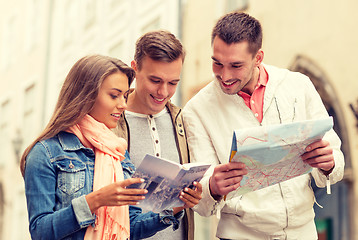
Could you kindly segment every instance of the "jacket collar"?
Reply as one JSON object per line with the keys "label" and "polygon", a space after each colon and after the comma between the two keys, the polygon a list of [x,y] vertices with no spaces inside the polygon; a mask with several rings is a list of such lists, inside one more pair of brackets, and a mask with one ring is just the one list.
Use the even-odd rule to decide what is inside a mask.
{"label": "jacket collar", "polygon": [[72,133],[71,133],[63,131],[58,134],[58,139],[61,146],[65,151],[74,151],[82,149],[86,149],[77,137],[77,136]]}
{"label": "jacket collar", "polygon": [[289,71],[285,69],[284,71],[280,71],[280,69],[274,66],[263,64],[265,69],[266,69],[268,76],[268,82],[265,91],[264,98],[263,113],[265,116],[265,113],[268,108],[272,103],[275,97],[275,94],[278,87],[285,79]]}

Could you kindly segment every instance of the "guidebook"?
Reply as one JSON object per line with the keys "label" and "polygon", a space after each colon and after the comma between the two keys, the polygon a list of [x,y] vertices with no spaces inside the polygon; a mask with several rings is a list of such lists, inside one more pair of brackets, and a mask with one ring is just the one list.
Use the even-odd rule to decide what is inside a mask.
{"label": "guidebook", "polygon": [[162,210],[171,209],[174,207],[184,206],[184,204],[179,198],[180,192],[186,187],[192,188],[194,181],[199,182],[207,170],[210,166],[210,164],[196,163],[179,164],[162,158],[160,158],[147,154],[142,161],[132,176],[134,178],[142,178],[145,180],[143,183],[133,184],[126,188],[132,188],[147,189],[148,191],[144,200],[140,200],[137,206],[142,208],[145,211],[161,212]]}
{"label": "guidebook", "polygon": [[304,174],[309,173],[312,169],[309,165],[302,161],[300,156],[305,152],[305,148],[310,144],[318,140],[322,139],[326,132],[333,128],[333,120],[331,116],[324,119],[312,120],[267,126],[263,126],[237,130],[234,131],[233,135],[231,152],[229,161],[234,162],[244,162],[249,173],[243,177],[239,188],[228,195],[229,199],[235,196],[239,196],[248,192],[257,190],[274,184],[279,183]]}

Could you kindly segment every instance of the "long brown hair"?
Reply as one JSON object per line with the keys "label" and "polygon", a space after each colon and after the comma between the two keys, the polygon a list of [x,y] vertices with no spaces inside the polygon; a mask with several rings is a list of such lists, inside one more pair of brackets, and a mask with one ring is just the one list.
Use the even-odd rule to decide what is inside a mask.
{"label": "long brown hair", "polygon": [[21,158],[20,165],[21,174],[24,175],[26,159],[27,156],[36,143],[42,140],[48,139],[76,124],[89,112],[91,111],[96,99],[101,85],[106,77],[116,72],[120,71],[127,75],[129,87],[135,76],[134,70],[120,60],[118,59],[100,55],[91,55],[82,58],[76,62],[69,72],[62,86],[54,112],[49,122],[43,131],[25,150]]}

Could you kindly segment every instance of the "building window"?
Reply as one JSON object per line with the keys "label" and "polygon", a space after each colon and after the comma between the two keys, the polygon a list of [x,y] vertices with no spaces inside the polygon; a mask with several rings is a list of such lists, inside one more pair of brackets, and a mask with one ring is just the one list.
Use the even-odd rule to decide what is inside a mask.
{"label": "building window", "polygon": [[84,29],[87,30],[94,26],[94,24],[96,20],[96,8],[97,10],[96,1],[94,0],[86,0],[84,3],[84,17],[85,21],[84,25]]}
{"label": "building window", "polygon": [[24,104],[23,102],[24,109],[23,114],[24,125],[23,130],[23,134],[25,145],[27,145],[34,138],[37,124],[35,120],[35,110],[34,101],[36,97],[35,94],[35,84],[33,84],[24,89]]}
{"label": "building window", "polygon": [[159,29],[161,25],[160,22],[161,18],[162,17],[158,16],[157,17],[150,21],[149,20],[147,24],[142,27],[141,32],[143,34],[150,31],[154,30]]}
{"label": "building window", "polygon": [[27,12],[27,18],[26,23],[27,21],[27,26],[25,30],[26,32],[26,38],[25,49],[30,52],[38,43],[39,42],[41,17],[39,17],[40,13],[40,0],[28,0],[27,3],[28,3]]}
{"label": "building window", "polygon": [[109,50],[109,55],[114,57],[117,58],[121,59],[123,61],[122,57],[125,56],[125,50],[123,45],[123,41],[120,41],[118,42],[112,46]]}
{"label": "building window", "polygon": [[5,202],[3,187],[3,185],[0,181],[0,236],[3,236],[3,229],[5,224],[4,223],[4,210]]}
{"label": "building window", "polygon": [[[9,113],[10,115],[10,100],[5,100],[1,105],[0,113],[1,111],[0,117],[1,115],[0,122],[0,131],[2,131],[8,127],[8,119],[10,118]],[[5,136],[3,135],[2,135],[0,136]]]}
{"label": "building window", "polygon": [[125,0],[108,0],[108,3],[109,9],[117,9],[118,7],[118,6],[122,5]]}
{"label": "building window", "polygon": [[13,15],[10,17],[5,21],[4,28],[3,42],[1,54],[2,54],[2,68],[5,69],[9,68],[15,61],[15,48],[16,40],[18,39],[17,34],[17,24],[18,20],[15,15]]}
{"label": "building window", "polygon": [[6,163],[7,160],[11,159],[11,153],[12,155],[11,149],[12,149],[10,137],[10,121],[11,117],[10,108],[10,100],[6,100],[1,103],[0,108],[0,136],[2,136],[0,139],[0,150],[2,154],[2,156],[0,159],[0,167],[3,167]]}
{"label": "building window", "polygon": [[63,30],[63,34],[62,38],[63,44],[62,44],[64,49],[66,49],[70,47],[72,43],[76,42],[76,35],[77,37],[76,30],[78,29],[77,25],[79,21],[78,20],[78,14],[79,16],[78,9],[76,3],[76,1],[68,1],[64,4],[63,13],[63,25],[62,23]]}

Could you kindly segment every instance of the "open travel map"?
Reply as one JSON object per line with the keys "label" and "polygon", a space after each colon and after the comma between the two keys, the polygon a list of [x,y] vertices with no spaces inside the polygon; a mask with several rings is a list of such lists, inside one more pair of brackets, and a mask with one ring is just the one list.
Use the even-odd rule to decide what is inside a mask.
{"label": "open travel map", "polygon": [[241,162],[245,163],[248,170],[248,174],[244,176],[240,187],[235,191],[229,194],[228,198],[244,194],[248,192],[257,190],[310,172],[312,169],[309,165],[303,162],[300,156],[305,152],[305,148],[310,144],[318,140],[322,139],[326,132],[330,130],[333,126],[333,119],[330,117],[324,119],[316,120],[312,120],[275,125],[235,130],[233,134],[233,139],[230,158],[231,162]]}

